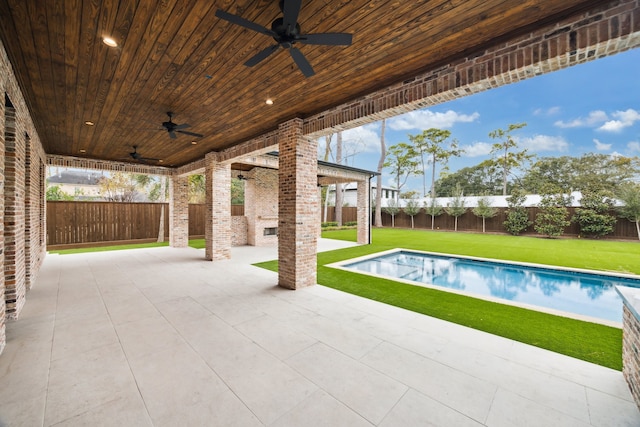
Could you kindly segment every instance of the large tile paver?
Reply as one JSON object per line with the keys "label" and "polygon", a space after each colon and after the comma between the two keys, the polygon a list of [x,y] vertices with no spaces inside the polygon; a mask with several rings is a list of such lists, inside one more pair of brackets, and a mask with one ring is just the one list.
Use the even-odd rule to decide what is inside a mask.
{"label": "large tile paver", "polygon": [[162,248],[47,257],[19,321],[7,323],[7,347],[0,357],[0,426],[166,425],[265,426],[478,426],[549,425],[640,426],[640,415],[620,372],[327,288],[317,286],[292,292],[277,287],[277,274],[247,264],[277,257],[277,248],[233,248],[231,261],[205,262],[203,250]]}

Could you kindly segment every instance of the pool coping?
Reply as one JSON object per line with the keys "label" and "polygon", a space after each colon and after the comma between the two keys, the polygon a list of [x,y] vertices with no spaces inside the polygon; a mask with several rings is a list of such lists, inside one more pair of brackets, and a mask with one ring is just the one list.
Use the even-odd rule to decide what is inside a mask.
{"label": "pool coping", "polygon": [[447,256],[472,260],[507,264],[517,266],[522,266],[581,273],[594,274],[602,276],[640,280],[640,276],[626,273],[617,273],[605,271],[583,269],[579,268],[555,266],[551,265],[480,257],[403,248],[392,249],[369,254],[324,265],[328,267],[338,269],[356,274],[360,274],[394,281],[415,286],[419,286],[444,292],[448,292],[460,295],[506,305],[510,305],[526,309],[592,323],[595,323],[622,329],[622,322],[618,322],[564,311],[515,301],[511,301],[495,297],[468,292],[425,283],[421,283],[405,279],[391,277],[374,273],[359,271],[345,267],[345,265],[403,251],[438,256]]}

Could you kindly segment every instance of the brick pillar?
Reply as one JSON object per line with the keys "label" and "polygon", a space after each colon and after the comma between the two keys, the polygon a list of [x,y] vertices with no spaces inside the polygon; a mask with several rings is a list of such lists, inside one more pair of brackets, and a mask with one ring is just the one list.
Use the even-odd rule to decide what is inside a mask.
{"label": "brick pillar", "polygon": [[357,181],[357,244],[370,244],[370,220],[371,216],[370,201],[370,179],[368,178],[364,181]]}
{"label": "brick pillar", "polygon": [[[5,102],[0,102],[0,265],[4,266],[4,190],[5,150]],[[5,285],[4,274],[0,274],[0,355],[4,349],[6,344],[6,314]],[[4,88],[0,78],[0,93],[4,93]]]}
{"label": "brick pillar", "polygon": [[322,218],[323,213],[322,206],[323,201],[322,198],[322,187],[321,185],[317,185],[317,195],[319,210],[317,217],[317,232],[318,238],[322,238],[322,222],[323,216]]}
{"label": "brick pillar", "polygon": [[317,191],[317,141],[303,136],[302,130],[303,120],[294,119],[279,125],[279,242],[278,249],[279,271],[279,286],[290,289],[296,289],[316,284],[317,242],[317,229],[319,210]]}
{"label": "brick pillar", "polygon": [[265,229],[271,230],[277,229],[278,223],[278,174],[277,170],[261,168],[255,168],[246,175],[250,178],[245,183],[245,216],[247,219],[247,244],[254,246],[276,246],[278,242],[277,234],[265,234]]}
{"label": "brick pillar", "polygon": [[170,180],[169,210],[170,228],[170,247],[187,247],[189,238],[188,192],[188,176],[172,176]]}
{"label": "brick pillar", "polygon": [[218,162],[214,153],[206,154],[205,161],[206,203],[205,226],[205,242],[206,246],[205,257],[208,260],[218,260],[229,259],[231,256],[231,196],[230,192],[231,180],[231,165]]}
{"label": "brick pillar", "polygon": [[26,298],[25,267],[25,135],[18,130],[15,109],[10,104],[5,106],[5,180],[4,195],[5,199],[4,214],[4,267],[5,285],[6,319],[17,320]]}

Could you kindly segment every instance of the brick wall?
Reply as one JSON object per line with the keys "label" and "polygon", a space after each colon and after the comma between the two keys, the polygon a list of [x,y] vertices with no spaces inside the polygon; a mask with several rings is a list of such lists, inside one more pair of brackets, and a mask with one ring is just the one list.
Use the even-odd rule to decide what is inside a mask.
{"label": "brick wall", "polygon": [[640,322],[636,317],[629,309],[626,304],[623,307],[623,374],[627,382],[636,403],[640,410]]}
{"label": "brick wall", "polygon": [[247,233],[247,218],[244,216],[231,216],[231,246],[243,246],[248,244]]}
{"label": "brick wall", "polygon": [[302,133],[302,119],[294,119],[279,125],[279,186],[278,205],[279,219],[278,223],[279,233],[278,257],[279,261],[279,285],[292,290],[316,284],[317,234],[319,211],[317,184],[317,140],[304,137]]}
{"label": "brick wall", "polygon": [[25,141],[25,135],[19,129],[24,129],[24,126],[16,116],[15,111],[12,105],[5,105],[5,180],[4,195],[5,201],[4,226],[4,262],[5,284],[6,318],[16,320],[19,316],[20,312],[25,302],[26,294],[25,275],[26,271],[25,256],[25,154],[26,150]]}
{"label": "brick wall", "polygon": [[247,219],[247,244],[255,246],[275,246],[279,243],[277,235],[264,235],[264,228],[278,228],[278,171],[276,170],[261,168],[254,168],[252,171],[246,174],[249,179],[245,183],[245,215]]}

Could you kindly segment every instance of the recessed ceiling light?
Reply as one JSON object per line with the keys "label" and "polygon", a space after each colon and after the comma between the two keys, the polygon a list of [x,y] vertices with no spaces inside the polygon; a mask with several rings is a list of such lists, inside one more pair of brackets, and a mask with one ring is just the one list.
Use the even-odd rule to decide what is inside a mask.
{"label": "recessed ceiling light", "polygon": [[80,149],[79,152],[82,153],[86,153],[86,150],[84,149]]}
{"label": "recessed ceiling light", "polygon": [[197,141],[191,141],[192,146],[193,145],[196,145],[197,143]]}
{"label": "recessed ceiling light", "polygon": [[265,102],[268,105],[273,105],[274,102],[273,101],[271,98],[267,98]]}
{"label": "recessed ceiling light", "polygon": [[163,163],[164,162],[161,158],[159,161],[159,163]]}
{"label": "recessed ceiling light", "polygon": [[85,121],[85,123],[84,121],[85,125],[90,126],[94,126],[95,123],[91,121]]}
{"label": "recessed ceiling light", "polygon": [[117,47],[117,42],[113,39],[109,37],[103,37],[103,43],[111,47]]}

